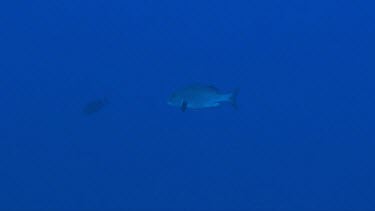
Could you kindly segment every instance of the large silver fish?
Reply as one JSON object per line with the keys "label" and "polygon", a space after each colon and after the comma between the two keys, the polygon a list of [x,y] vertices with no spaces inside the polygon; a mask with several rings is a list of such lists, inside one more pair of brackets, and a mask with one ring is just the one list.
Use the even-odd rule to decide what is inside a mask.
{"label": "large silver fish", "polygon": [[229,93],[223,93],[219,91],[216,87],[209,85],[202,85],[197,84],[193,85],[187,86],[172,93],[168,100],[168,104],[172,106],[180,107],[181,110],[184,111],[187,109],[198,109],[216,107],[221,105],[221,104],[226,102],[231,103],[235,109],[237,107],[236,102],[237,91]]}

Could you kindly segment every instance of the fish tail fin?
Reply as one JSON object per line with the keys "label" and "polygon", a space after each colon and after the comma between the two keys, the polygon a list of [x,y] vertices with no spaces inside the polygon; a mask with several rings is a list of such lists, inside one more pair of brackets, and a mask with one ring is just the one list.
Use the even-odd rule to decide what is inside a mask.
{"label": "fish tail fin", "polygon": [[230,95],[230,99],[229,97],[230,102],[234,109],[238,109],[237,101],[237,97],[238,95],[239,89],[235,89]]}

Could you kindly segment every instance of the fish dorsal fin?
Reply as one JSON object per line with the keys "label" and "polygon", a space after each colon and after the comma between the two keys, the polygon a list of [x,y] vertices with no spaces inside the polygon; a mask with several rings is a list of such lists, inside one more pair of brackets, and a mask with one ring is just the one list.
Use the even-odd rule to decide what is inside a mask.
{"label": "fish dorsal fin", "polygon": [[214,90],[218,90],[218,88],[217,88],[213,85],[208,85],[208,87]]}
{"label": "fish dorsal fin", "polygon": [[206,87],[210,89],[214,92],[219,93],[219,89],[213,85],[209,85]]}
{"label": "fish dorsal fin", "polygon": [[181,111],[184,112],[186,111],[187,107],[187,102],[185,101],[183,101],[181,105]]}

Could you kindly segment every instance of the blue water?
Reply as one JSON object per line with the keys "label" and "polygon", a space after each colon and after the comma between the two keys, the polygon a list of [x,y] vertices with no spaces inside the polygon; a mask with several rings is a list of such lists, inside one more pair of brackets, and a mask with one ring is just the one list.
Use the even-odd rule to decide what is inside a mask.
{"label": "blue water", "polygon": [[[235,210],[375,210],[375,125],[374,98],[375,60],[375,3],[371,1],[298,0],[286,1],[273,0],[259,1],[186,1],[66,0],[62,1],[32,0],[8,1],[2,0],[0,7],[0,210]],[[212,84],[224,91],[239,90],[237,111],[227,104],[219,108],[183,112],[167,105],[167,98],[174,90],[192,83]],[[86,115],[83,110],[91,103],[105,99],[109,102]]]}

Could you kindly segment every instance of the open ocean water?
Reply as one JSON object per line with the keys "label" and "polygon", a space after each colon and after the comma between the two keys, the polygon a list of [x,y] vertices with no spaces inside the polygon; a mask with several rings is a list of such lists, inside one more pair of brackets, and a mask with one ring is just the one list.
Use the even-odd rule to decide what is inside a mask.
{"label": "open ocean water", "polygon": [[[225,1],[221,0],[183,1],[153,0],[0,0],[0,211],[40,211],[152,210],[241,211],[249,210],[322,211],[334,210],[355,211],[375,211],[375,71],[375,2],[370,0],[292,0],[288,1],[270,0]],[[167,102],[170,94],[182,87],[197,83],[213,86],[226,93],[238,89],[237,110],[227,103],[219,107],[194,110],[169,106]]]}

